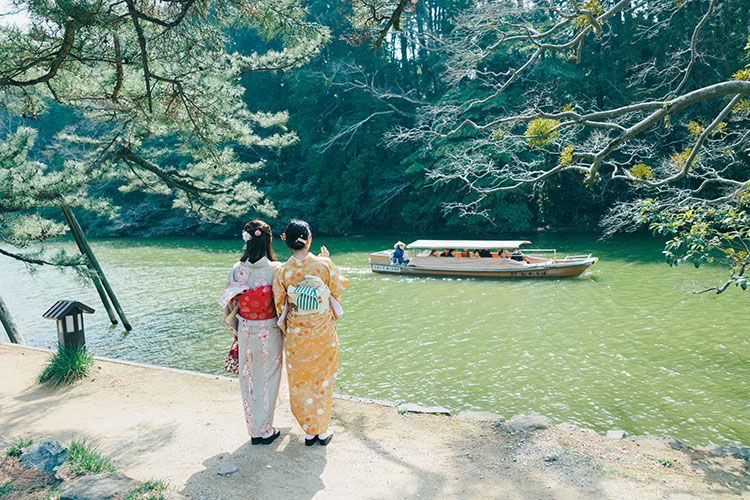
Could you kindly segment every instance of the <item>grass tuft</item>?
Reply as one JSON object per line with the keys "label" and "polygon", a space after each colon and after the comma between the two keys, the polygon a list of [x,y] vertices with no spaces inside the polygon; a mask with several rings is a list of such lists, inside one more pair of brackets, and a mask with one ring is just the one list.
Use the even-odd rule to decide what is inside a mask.
{"label": "grass tuft", "polygon": [[662,458],[657,460],[658,464],[664,467],[670,468],[674,466],[674,464],[672,460],[667,458]]}
{"label": "grass tuft", "polygon": [[33,442],[32,438],[17,438],[6,451],[5,453],[7,457],[17,457],[21,455],[23,448],[30,446]]}
{"label": "grass tuft", "polygon": [[67,385],[86,376],[93,365],[93,359],[92,355],[84,346],[80,347],[74,346],[60,346],[57,352],[52,357],[44,368],[39,377],[39,381],[43,383],[48,383],[55,387]]}
{"label": "grass tuft", "polygon": [[165,500],[165,494],[169,488],[169,483],[162,480],[150,480],[140,485],[126,495],[122,500]]}
{"label": "grass tuft", "polygon": [[71,472],[76,475],[96,474],[108,472],[116,472],[116,468],[112,463],[109,458],[102,456],[99,450],[96,446],[90,444],[84,439],[72,440],[69,450],[70,454],[68,460]]}

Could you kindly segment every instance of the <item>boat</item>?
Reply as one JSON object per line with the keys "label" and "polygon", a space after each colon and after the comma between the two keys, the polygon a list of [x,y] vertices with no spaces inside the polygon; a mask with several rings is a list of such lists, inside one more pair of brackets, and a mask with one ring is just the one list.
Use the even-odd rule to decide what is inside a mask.
{"label": "boat", "polygon": [[[392,258],[394,250],[385,250],[371,253],[369,260],[372,272],[378,273],[423,276],[477,277],[496,278],[551,278],[574,277],[581,275],[585,270],[597,262],[598,258],[591,255],[568,255],[558,260],[556,249],[540,249],[524,248],[532,242],[524,240],[493,241],[479,240],[418,240],[404,246],[414,254],[409,261],[399,264]],[[482,251],[488,257],[462,256],[461,250],[469,250],[469,255],[473,255],[472,250]],[[454,250],[451,256],[435,256],[433,251],[441,252],[446,249]]]}

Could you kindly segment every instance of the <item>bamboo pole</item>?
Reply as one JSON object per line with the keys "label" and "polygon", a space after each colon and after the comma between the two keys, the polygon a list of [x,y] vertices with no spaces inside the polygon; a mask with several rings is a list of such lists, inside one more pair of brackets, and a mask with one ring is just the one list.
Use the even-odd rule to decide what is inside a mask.
{"label": "bamboo pole", "polygon": [[[98,274],[92,274],[91,279],[98,293],[111,322],[114,325],[118,324],[118,320],[100,280]],[[76,243],[82,255],[87,256],[84,245],[78,236],[77,232],[73,231],[73,235]],[[67,212],[64,207],[62,211],[72,231],[72,229],[75,224],[69,216],[72,212],[66,204]],[[89,268],[95,273],[98,272],[91,262],[91,259],[87,258]]]}
{"label": "bamboo pole", "polygon": [[128,331],[132,330],[132,326],[128,322],[122,309],[105,275],[85,237],[80,225],[69,206],[62,204],[61,208],[65,216],[68,221],[74,236],[82,248],[82,253],[86,256],[96,272],[114,307],[123,324],[124,328]]}
{"label": "bamboo pole", "polygon": [[14,322],[6,305],[1,296],[0,297],[0,319],[11,342],[18,344],[25,344],[25,341]]}

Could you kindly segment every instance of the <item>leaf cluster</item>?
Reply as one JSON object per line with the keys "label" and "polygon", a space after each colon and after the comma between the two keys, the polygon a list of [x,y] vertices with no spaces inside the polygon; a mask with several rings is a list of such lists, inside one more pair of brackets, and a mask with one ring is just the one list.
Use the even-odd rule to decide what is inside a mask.
{"label": "leaf cluster", "polygon": [[719,263],[730,271],[729,281],[744,290],[748,288],[748,277],[745,273],[750,265],[750,213],[732,206],[718,207],[696,207],[672,210],[663,208],[653,200],[647,200],[642,203],[641,214],[643,220],[653,232],[669,238],[663,252],[669,265],[676,266],[683,263],[690,262],[697,268],[706,263]]}

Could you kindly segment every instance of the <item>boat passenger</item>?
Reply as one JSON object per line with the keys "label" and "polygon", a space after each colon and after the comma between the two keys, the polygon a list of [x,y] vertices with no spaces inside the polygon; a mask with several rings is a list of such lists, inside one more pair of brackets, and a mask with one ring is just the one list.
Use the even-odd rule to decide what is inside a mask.
{"label": "boat passenger", "polygon": [[508,259],[511,257],[512,253],[510,250],[506,249],[502,249],[501,254],[500,252],[499,257]]}
{"label": "boat passenger", "polygon": [[445,248],[443,251],[440,255],[440,257],[453,257],[453,253],[452,249]]}
{"label": "boat passenger", "polygon": [[515,261],[524,262],[525,260],[523,254],[521,253],[519,248],[515,248],[513,251],[512,256],[511,254],[510,259]]}
{"label": "boat passenger", "polygon": [[481,258],[480,253],[478,249],[475,249],[472,254],[472,257],[475,258]]}
{"label": "boat passenger", "polygon": [[436,249],[434,248],[430,250],[429,257],[439,257],[439,255]]}
{"label": "boat passenger", "polygon": [[483,250],[479,251],[479,257],[484,258],[491,258],[492,255],[489,249],[481,249]]}
{"label": "boat passenger", "polygon": [[463,249],[459,257],[466,258],[470,257],[470,253],[469,253],[468,249]]}
{"label": "boat passenger", "polygon": [[408,264],[410,261],[410,259],[404,257],[408,257],[408,253],[405,252],[405,244],[399,240],[394,246],[395,250],[394,250],[391,258],[393,263],[400,264]]}

